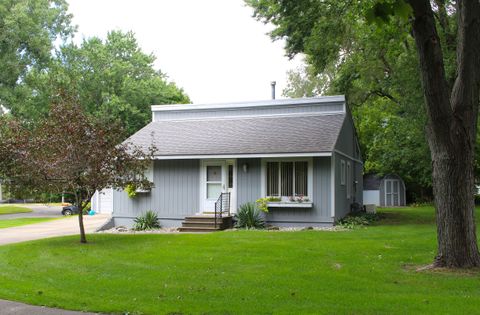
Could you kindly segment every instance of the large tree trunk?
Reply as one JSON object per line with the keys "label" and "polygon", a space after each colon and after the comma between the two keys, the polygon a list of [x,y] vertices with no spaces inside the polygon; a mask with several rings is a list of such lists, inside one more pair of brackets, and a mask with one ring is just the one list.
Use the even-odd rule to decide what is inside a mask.
{"label": "large tree trunk", "polygon": [[449,88],[445,73],[441,42],[436,30],[436,24],[429,0],[409,0],[414,12],[413,31],[419,57],[428,118],[427,135],[432,156],[433,170],[433,184],[437,225],[438,252],[434,265],[438,267],[455,267],[466,268],[480,266],[480,255],[478,251],[474,213],[474,171],[476,132],[480,85],[480,23],[480,4],[478,0],[459,0],[457,8],[458,20],[457,53],[457,75],[453,89]]}
{"label": "large tree trunk", "polygon": [[478,252],[474,214],[474,152],[467,146],[461,142],[451,148],[446,149],[434,141],[430,135],[430,146],[432,154],[433,168],[433,183],[436,212],[438,252],[434,263],[435,267],[466,268],[480,266],[480,256]]}

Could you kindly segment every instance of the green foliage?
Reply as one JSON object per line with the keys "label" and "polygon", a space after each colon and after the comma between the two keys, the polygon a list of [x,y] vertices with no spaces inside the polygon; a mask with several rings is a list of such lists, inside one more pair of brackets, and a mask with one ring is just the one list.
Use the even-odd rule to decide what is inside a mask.
{"label": "green foliage", "polygon": [[260,198],[256,200],[255,205],[256,203],[257,208],[265,213],[268,213],[268,202],[280,202],[281,200],[281,198],[277,197],[263,197],[265,198]]}
{"label": "green foliage", "polygon": [[235,216],[236,220],[236,228],[255,229],[263,229],[265,226],[265,221],[261,211],[256,207],[255,203],[247,203],[240,206]]}
{"label": "green foliage", "polygon": [[137,191],[136,185],[132,184],[128,184],[125,188],[125,192],[126,191],[129,198],[135,198],[137,195]]}
{"label": "green foliage", "polygon": [[360,212],[361,213],[355,214],[351,214],[340,220],[337,223],[338,226],[349,229],[353,229],[364,226],[370,225],[371,223],[379,220],[379,216],[377,214]]}
{"label": "green foliage", "polygon": [[142,231],[146,230],[157,229],[161,227],[158,217],[158,215],[154,212],[150,210],[148,210],[143,214],[139,216],[134,219],[134,225],[133,229],[137,231]]}
{"label": "green foliage", "polygon": [[121,122],[125,130],[127,136],[132,134],[147,124],[151,119],[151,104],[190,103],[188,96],[161,72],[154,69],[155,56],[141,51],[133,32],[111,31],[104,41],[95,37],[84,40],[80,46],[70,44],[62,46],[56,57],[47,71],[33,69],[28,74],[24,83],[24,89],[33,91],[28,95],[22,96],[19,102],[10,106],[13,115],[31,119],[43,116],[47,112],[51,97],[59,87],[77,92],[79,96],[79,101],[88,113],[106,120]]}
{"label": "green foliage", "polygon": [[56,41],[69,39],[75,29],[71,24],[72,15],[68,13],[68,5],[66,0],[38,0],[34,1],[26,0],[9,0],[0,2],[0,85],[0,104],[8,108],[19,98],[25,95],[23,85],[30,70],[34,67],[40,70],[47,68],[52,59],[51,52]]}
{"label": "green foliage", "polygon": [[[254,8],[256,18],[275,27],[271,33],[273,40],[286,39],[286,50],[290,56],[300,53],[306,54],[306,67],[289,73],[289,83],[283,94],[290,97],[304,97],[328,94],[346,94],[359,136],[366,172],[385,174],[394,173],[404,178],[408,191],[423,199],[431,192],[431,158],[425,135],[426,113],[415,42],[411,34],[408,18],[412,9],[404,0],[337,2],[312,1],[248,0],[248,4]],[[436,14],[449,84],[453,85],[455,74],[456,15],[453,1],[436,2]],[[480,163],[477,161],[477,174],[480,174]]]}

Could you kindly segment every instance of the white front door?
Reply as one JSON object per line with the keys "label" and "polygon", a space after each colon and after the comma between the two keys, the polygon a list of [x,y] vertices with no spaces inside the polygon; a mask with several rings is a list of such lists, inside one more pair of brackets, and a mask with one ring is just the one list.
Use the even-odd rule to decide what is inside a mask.
{"label": "white front door", "polygon": [[[203,160],[201,163],[201,200],[202,208],[200,212],[215,212],[215,203],[218,199],[221,193],[230,192],[230,213],[236,213],[236,181],[237,169],[236,160]],[[227,208],[222,210],[227,211]]]}
{"label": "white front door", "polygon": [[202,212],[215,212],[215,203],[219,197],[221,193],[226,191],[226,165],[225,161],[204,161],[203,164],[202,178],[203,186],[202,192],[204,203],[203,201],[204,208],[203,206]]}

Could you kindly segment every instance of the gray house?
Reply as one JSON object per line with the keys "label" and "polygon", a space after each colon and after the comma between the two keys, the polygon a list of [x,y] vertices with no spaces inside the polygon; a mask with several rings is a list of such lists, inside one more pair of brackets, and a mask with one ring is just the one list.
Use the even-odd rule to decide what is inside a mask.
{"label": "gray house", "polygon": [[[139,192],[135,198],[129,198],[124,191],[114,191],[111,197],[114,225],[131,226],[134,218],[149,209],[157,212],[163,226],[186,226],[195,227],[189,220],[195,222],[196,218],[211,218],[215,212],[222,212],[223,217],[235,214],[240,205],[268,196],[277,198],[268,204],[269,212],[265,218],[270,224],[286,226],[329,226],[349,212],[352,203],[362,203],[363,193],[362,175],[363,165],[353,121],[346,105],[344,96],[324,97],[206,105],[152,105],[152,122],[126,140],[146,149],[153,144],[158,149],[148,175],[155,185],[149,192]],[[229,197],[226,203],[222,196]]]}

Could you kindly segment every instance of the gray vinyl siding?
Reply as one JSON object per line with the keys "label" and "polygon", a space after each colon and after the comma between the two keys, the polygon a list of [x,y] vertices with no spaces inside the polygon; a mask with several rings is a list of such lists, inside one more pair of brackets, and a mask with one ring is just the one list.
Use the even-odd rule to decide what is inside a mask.
{"label": "gray vinyl siding", "polygon": [[361,160],[361,157],[359,149],[354,126],[353,121],[349,115],[346,115],[341,129],[335,146],[335,149],[345,154],[355,158]]}
{"label": "gray vinyl siding", "polygon": [[344,101],[338,102],[318,104],[292,104],[288,106],[260,106],[240,108],[232,109],[233,108],[203,109],[178,110],[158,111],[153,111],[153,121],[170,120],[189,119],[214,118],[219,117],[223,118],[228,117],[236,117],[266,115],[266,116],[282,114],[291,114],[295,113],[310,114],[332,112],[343,112],[344,108]]}
{"label": "gray vinyl siding", "polygon": [[[332,221],[331,214],[331,170],[330,157],[315,157],[313,160],[313,183],[311,199],[313,203],[313,208],[271,208],[266,218],[269,223],[277,225],[300,226],[305,226],[312,225],[316,226],[331,225]],[[237,181],[238,206],[248,202],[253,202],[262,197],[261,178],[261,159],[237,159],[238,168]],[[244,173],[243,168],[244,163],[248,164],[248,171]]]}
{"label": "gray vinyl siding", "polygon": [[134,218],[147,210],[152,210],[158,213],[160,220],[183,220],[184,216],[196,214],[199,210],[200,198],[199,193],[200,177],[200,164],[199,160],[157,160],[154,164],[154,173],[153,180],[155,187],[148,193],[138,193],[135,198],[129,198],[125,191],[114,191],[114,204],[113,217],[115,218],[116,224],[124,219],[129,219]]}
{"label": "gray vinyl siding", "polygon": [[[237,159],[237,205],[239,206],[245,203],[250,202],[254,202],[261,197],[261,159],[257,158],[258,159]],[[244,163],[248,165],[247,172],[244,172],[243,167]]]}
{"label": "gray vinyl siding", "polygon": [[[335,220],[339,220],[345,216],[350,212],[351,204],[355,202],[361,204],[363,203],[363,164],[357,160],[362,160],[356,137],[355,128],[350,115],[346,115],[336,143],[335,148],[338,152],[334,153],[335,169]],[[347,183],[345,178],[345,185],[341,185],[341,160],[345,161],[345,171],[347,171],[347,162],[349,162],[351,166],[351,177],[352,181],[351,185],[351,197],[347,198]]]}

